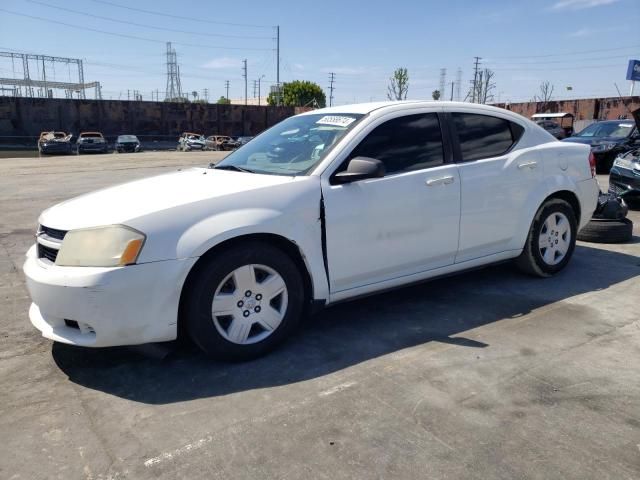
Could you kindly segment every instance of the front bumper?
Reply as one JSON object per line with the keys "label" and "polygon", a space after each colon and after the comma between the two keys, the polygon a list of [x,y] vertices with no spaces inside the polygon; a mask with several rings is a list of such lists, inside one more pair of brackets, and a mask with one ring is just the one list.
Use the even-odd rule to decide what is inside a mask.
{"label": "front bumper", "polygon": [[70,153],[72,153],[73,149],[71,144],[67,142],[67,143],[60,142],[58,143],[40,145],[40,152],[44,154]]}
{"label": "front bumper", "polygon": [[108,151],[108,147],[106,143],[86,143],[84,144],[78,144],[78,151],[83,152],[96,152],[105,153]]}
{"label": "front bumper", "polygon": [[610,170],[609,185],[609,192],[619,195],[623,195],[626,197],[636,197],[640,196],[640,172],[634,173],[636,171],[629,169],[615,166]]}
{"label": "front bumper", "polygon": [[178,306],[182,287],[187,274],[197,259],[170,260],[123,267],[106,268],[90,267],[62,267],[44,262],[36,257],[36,250],[33,246],[28,252],[23,269],[26,276],[26,283],[32,302],[29,312],[30,321],[45,337],[58,342],[87,347],[100,347],[127,345],[174,340],[177,335]]}

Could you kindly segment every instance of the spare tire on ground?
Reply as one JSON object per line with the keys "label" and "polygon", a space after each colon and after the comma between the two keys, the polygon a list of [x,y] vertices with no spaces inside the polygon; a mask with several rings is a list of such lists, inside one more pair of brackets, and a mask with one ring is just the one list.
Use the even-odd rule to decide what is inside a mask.
{"label": "spare tire on ground", "polygon": [[577,240],[596,243],[620,243],[628,241],[632,238],[633,225],[632,221],[626,218],[616,220],[612,219],[596,218],[592,218],[586,226],[577,233]]}

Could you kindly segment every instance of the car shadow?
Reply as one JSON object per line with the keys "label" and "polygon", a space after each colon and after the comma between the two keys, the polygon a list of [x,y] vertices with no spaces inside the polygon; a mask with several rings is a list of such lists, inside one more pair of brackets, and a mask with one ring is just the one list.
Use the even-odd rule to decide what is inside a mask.
{"label": "car shadow", "polygon": [[83,349],[55,343],[52,348],[53,360],[72,382],[96,390],[147,404],[165,404],[299,382],[319,377],[377,357],[429,342],[442,342],[465,348],[485,348],[487,344],[463,337],[464,332],[499,320],[519,317],[533,310],[583,293],[601,290],[640,275],[640,257],[582,245],[577,246],[570,266],[558,275],[546,280],[522,275],[509,263],[432,281],[332,307],[309,319],[290,340],[268,356],[249,362],[231,364],[211,361],[192,346],[179,346],[174,342],[168,356],[142,354],[140,348]]}

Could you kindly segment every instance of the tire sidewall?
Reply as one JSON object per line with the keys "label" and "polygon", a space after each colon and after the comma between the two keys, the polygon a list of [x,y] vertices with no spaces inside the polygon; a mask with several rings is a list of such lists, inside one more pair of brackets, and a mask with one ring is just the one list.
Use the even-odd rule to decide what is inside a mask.
{"label": "tire sidewall", "polygon": [[[246,360],[263,355],[280,343],[293,331],[298,324],[302,313],[305,293],[301,274],[293,260],[280,250],[269,245],[257,243],[248,243],[223,252],[205,261],[190,283],[185,311],[187,329],[192,340],[209,355],[220,359],[233,361]],[[247,264],[259,264],[267,266],[276,271],[283,279],[287,288],[288,301],[286,313],[281,323],[273,333],[262,341],[253,344],[241,345],[230,342],[219,333],[214,323],[211,310],[214,295],[222,281],[234,270]]]}
{"label": "tire sidewall", "polygon": [[[533,260],[536,268],[542,276],[551,276],[561,271],[567,265],[571,258],[575,249],[577,233],[577,222],[574,211],[570,205],[563,200],[557,199],[553,199],[543,205],[537,213],[534,219],[528,241],[531,254]],[[550,265],[545,262],[539,248],[539,239],[541,232],[543,226],[548,217],[555,213],[561,213],[565,215],[570,223],[571,237],[569,248],[562,261],[555,265]]]}

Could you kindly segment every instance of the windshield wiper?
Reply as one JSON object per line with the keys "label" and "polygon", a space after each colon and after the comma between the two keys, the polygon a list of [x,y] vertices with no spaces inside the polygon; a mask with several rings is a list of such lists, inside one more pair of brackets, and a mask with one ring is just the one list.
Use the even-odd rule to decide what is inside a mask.
{"label": "windshield wiper", "polygon": [[216,169],[229,170],[237,171],[241,172],[250,173],[256,173],[255,171],[244,167],[240,167],[235,165],[216,165],[210,164],[210,168]]}

